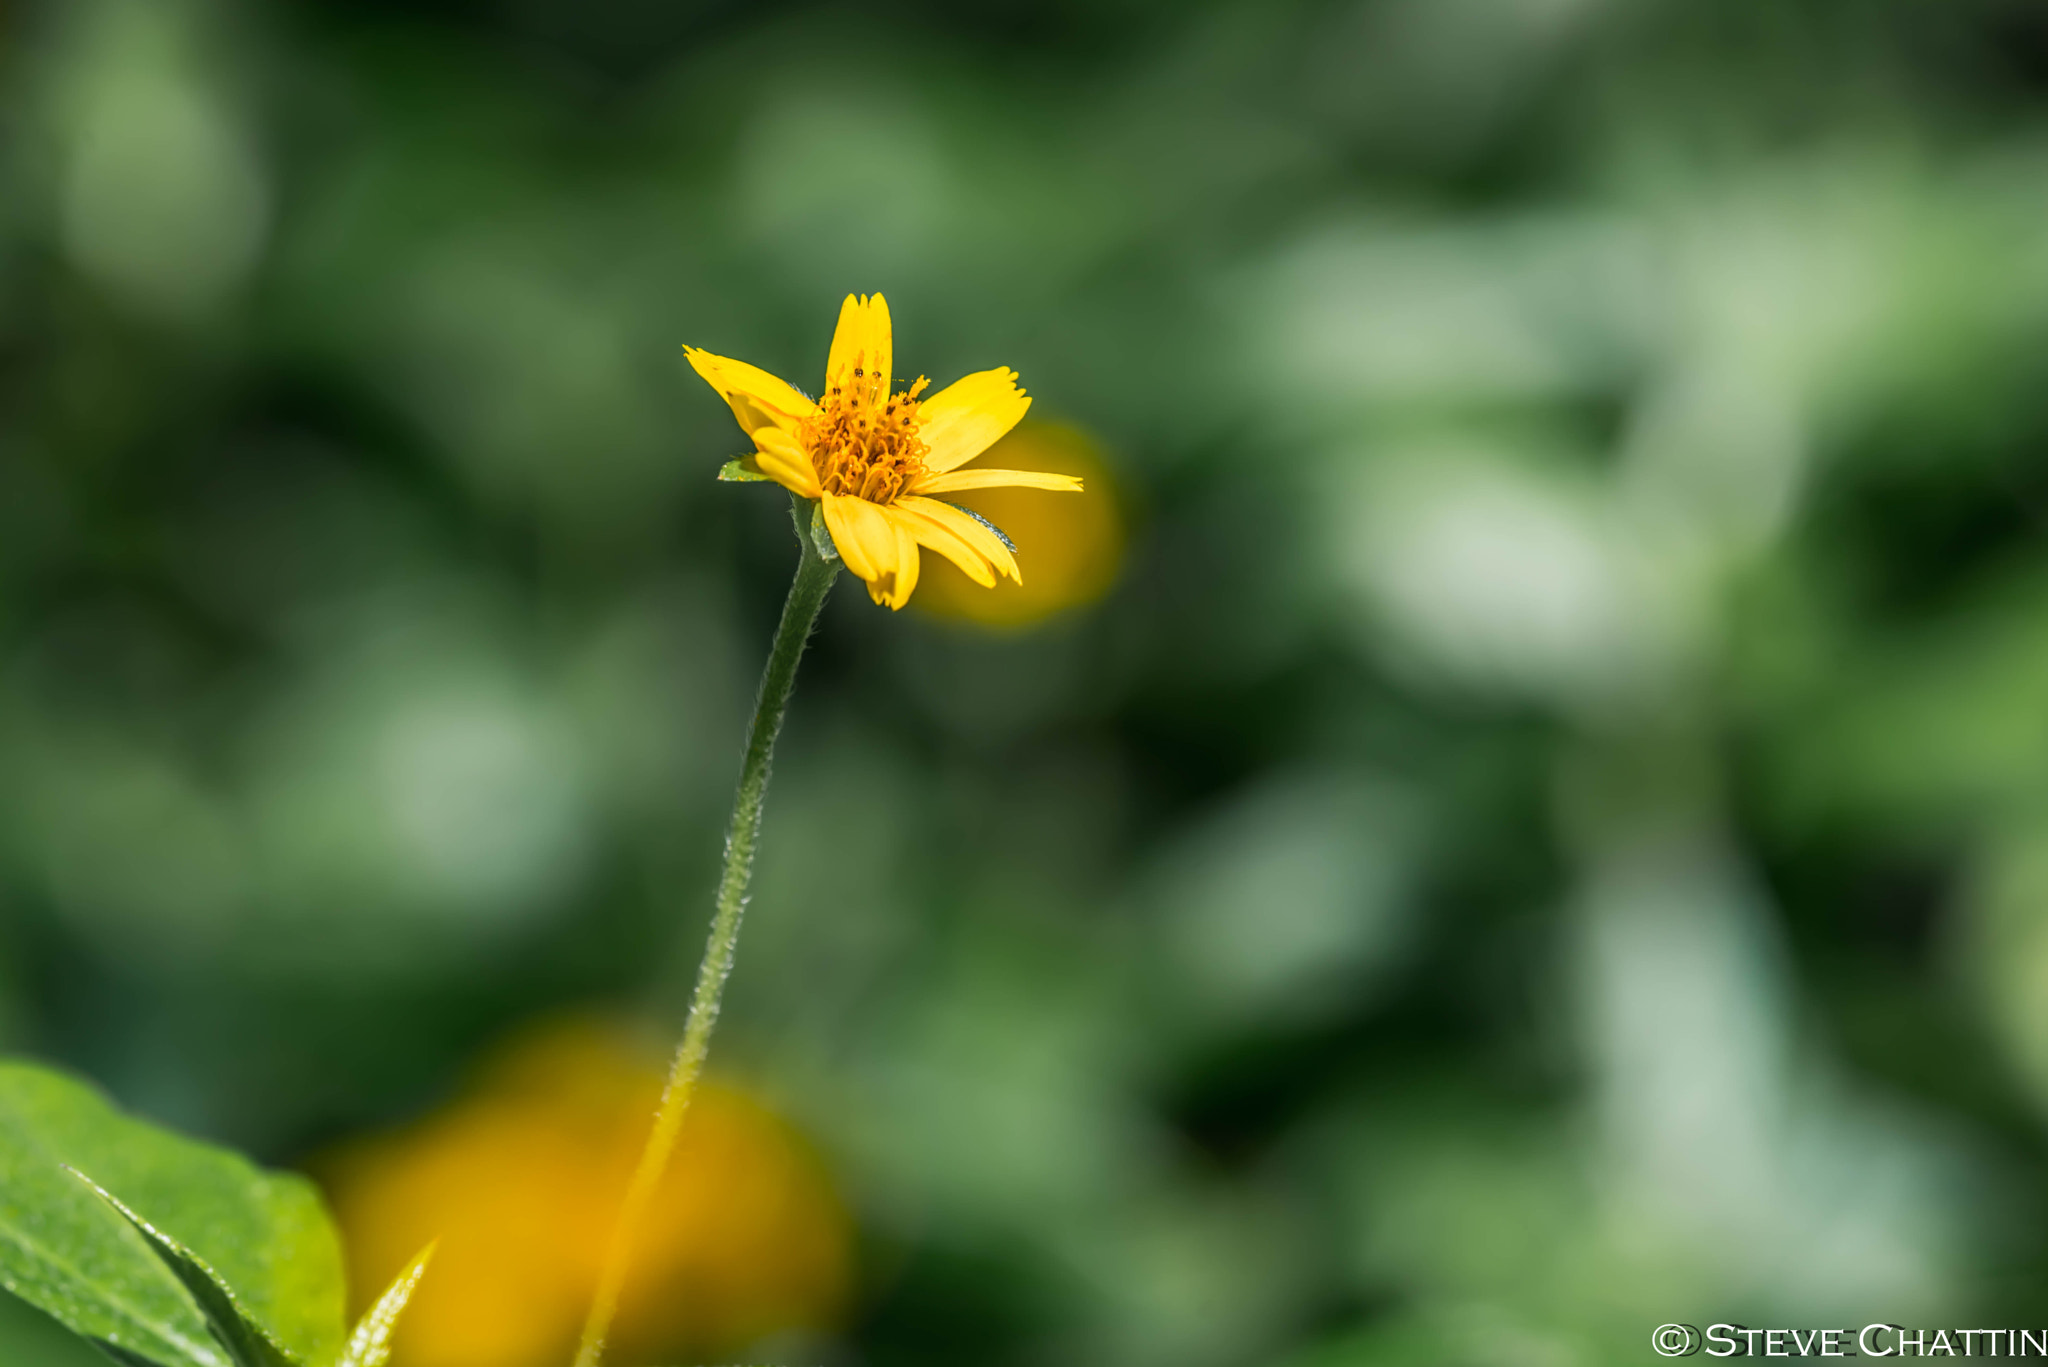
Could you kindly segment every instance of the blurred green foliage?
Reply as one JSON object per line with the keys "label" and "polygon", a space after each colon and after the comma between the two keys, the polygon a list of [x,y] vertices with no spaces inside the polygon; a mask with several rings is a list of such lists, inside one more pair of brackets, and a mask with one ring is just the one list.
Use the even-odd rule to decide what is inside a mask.
{"label": "blurred green foliage", "polygon": [[[862,1223],[864,1292],[830,1360],[896,1364],[1633,1364],[1659,1322],[2038,1324],[2048,1308],[2048,227],[2048,25],[2026,0],[1318,0],[939,7],[534,0],[272,6],[236,0],[52,0],[0,17],[0,1042],[76,1066],[146,1113],[280,1161],[431,1106],[486,1044],[535,1013],[595,1002],[677,1010],[702,928],[744,708],[792,558],[780,497],[713,482],[739,437],[679,354],[686,341],[799,378],[817,373],[842,294],[886,291],[910,374],[1015,365],[1045,415],[1094,434],[1132,507],[1123,581],[1101,605],[1007,635],[835,601],[798,693],[718,1061],[771,1091],[826,1147]],[[70,1362],[12,1305],[0,1358]]]}

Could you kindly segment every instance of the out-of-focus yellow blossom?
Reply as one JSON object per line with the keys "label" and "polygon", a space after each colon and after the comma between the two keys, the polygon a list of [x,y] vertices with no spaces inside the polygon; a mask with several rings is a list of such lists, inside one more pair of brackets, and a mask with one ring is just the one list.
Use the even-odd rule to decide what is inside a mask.
{"label": "out-of-focus yellow blossom", "polygon": [[922,546],[934,550],[982,587],[994,588],[998,572],[1021,584],[1012,543],[989,523],[937,495],[1006,486],[1078,492],[1081,481],[1067,474],[992,468],[963,469],[1018,423],[1031,403],[1007,367],[973,373],[927,398],[923,376],[901,392],[892,392],[893,334],[885,299],[847,296],[829,352],[824,389],[818,402],[757,367],[686,347],[692,367],[724,397],[755,446],[758,471],[807,499],[821,501],[825,523],[845,565],[866,582],[872,599],[896,609],[908,601],[919,579]]}
{"label": "out-of-focus yellow blossom", "polygon": [[941,615],[1001,628],[1023,627],[1101,597],[1114,582],[1122,559],[1124,528],[1114,489],[1097,445],[1078,428],[1026,421],[1001,440],[989,454],[1000,462],[1065,474],[1087,482],[1084,497],[1054,506],[1011,489],[992,489],[967,496],[973,509],[1007,531],[1031,561],[1032,579],[1011,592],[987,595],[950,566],[934,566],[918,599],[919,607]]}
{"label": "out-of-focus yellow blossom", "polygon": [[[557,1367],[568,1359],[597,1281],[608,1237],[661,1087],[659,1066],[601,1027],[585,1023],[548,1028],[513,1045],[464,1098],[405,1131],[352,1144],[326,1165],[328,1191],[344,1231],[354,1294],[366,1302],[428,1241],[440,1240],[434,1263],[399,1327],[395,1367]],[[714,1081],[701,1084],[646,1224],[612,1340],[617,1362],[677,1360],[681,1354],[736,1348],[771,1332],[828,1326],[844,1304],[850,1276],[849,1218],[818,1161],[789,1126],[744,1092]]]}

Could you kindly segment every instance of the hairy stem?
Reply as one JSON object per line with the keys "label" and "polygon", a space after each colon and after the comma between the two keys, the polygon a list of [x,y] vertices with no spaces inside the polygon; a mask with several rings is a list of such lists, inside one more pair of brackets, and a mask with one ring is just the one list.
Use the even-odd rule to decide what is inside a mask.
{"label": "hairy stem", "polygon": [[580,1338],[575,1367],[597,1367],[615,1316],[641,1224],[669,1160],[705,1059],[726,980],[731,970],[754,859],[773,753],[803,651],[840,566],[838,560],[824,560],[807,534],[806,506],[799,503],[794,513],[802,556],[769,653],[750,727],[730,821],[715,910],[682,1038],[673,1059],[651,1132],[633,1176],[605,1258],[598,1288]]}

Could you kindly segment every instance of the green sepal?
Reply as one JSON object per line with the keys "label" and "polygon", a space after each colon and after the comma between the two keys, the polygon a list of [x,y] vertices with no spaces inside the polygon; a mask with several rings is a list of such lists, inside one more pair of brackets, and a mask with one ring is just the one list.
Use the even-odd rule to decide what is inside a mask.
{"label": "green sepal", "polygon": [[809,531],[812,544],[821,558],[828,562],[838,562],[841,557],[824,518],[822,500],[814,504]]}
{"label": "green sepal", "polygon": [[209,1331],[237,1367],[302,1367],[298,1360],[249,1315],[231,1289],[210,1266],[168,1235],[164,1234],[76,1169],[66,1169],[141,1234],[151,1251],[169,1269],[202,1314]]}
{"label": "green sepal", "polygon": [[391,1341],[398,1320],[419,1283],[437,1246],[430,1242],[398,1276],[370,1309],[366,1311],[351,1334],[336,1367],[383,1367],[392,1352]]}
{"label": "green sepal", "polygon": [[1010,537],[988,519],[974,510],[955,503],[948,503],[949,506],[973,519],[995,536],[1013,555],[1017,552],[1017,547]]}
{"label": "green sepal", "polygon": [[756,482],[771,481],[772,477],[759,469],[753,457],[741,457],[728,460],[718,471],[717,479],[722,482]]}

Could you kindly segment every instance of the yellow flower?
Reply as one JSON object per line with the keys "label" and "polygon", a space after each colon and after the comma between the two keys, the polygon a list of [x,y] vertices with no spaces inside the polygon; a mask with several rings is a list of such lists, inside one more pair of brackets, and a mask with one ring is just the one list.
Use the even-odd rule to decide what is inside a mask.
{"label": "yellow flower", "polygon": [[1016,425],[1031,404],[1007,367],[973,373],[927,398],[925,378],[892,393],[892,331],[887,304],[880,295],[846,298],[830,349],[821,403],[757,367],[686,347],[692,367],[723,396],[754,443],[759,471],[806,499],[821,501],[824,522],[845,565],[866,582],[873,601],[900,609],[917,585],[922,546],[935,550],[983,587],[994,587],[998,573],[1022,583],[1011,545],[990,523],[934,495],[1004,486],[1078,492],[1082,482],[1070,475],[995,469],[962,469]]}
{"label": "yellow flower", "polygon": [[[663,1080],[658,1065],[602,1024],[574,1020],[548,1024],[510,1044],[461,1098],[403,1130],[357,1139],[319,1165],[342,1228],[358,1299],[374,1296],[419,1245],[438,1239],[436,1259],[397,1330],[398,1360],[412,1367],[559,1367],[569,1359]],[[620,1361],[679,1362],[725,1354],[779,1331],[829,1328],[842,1315],[854,1281],[851,1221],[826,1171],[796,1130],[732,1083],[709,1078],[699,1083],[672,1163],[655,1195],[612,1337]]]}

